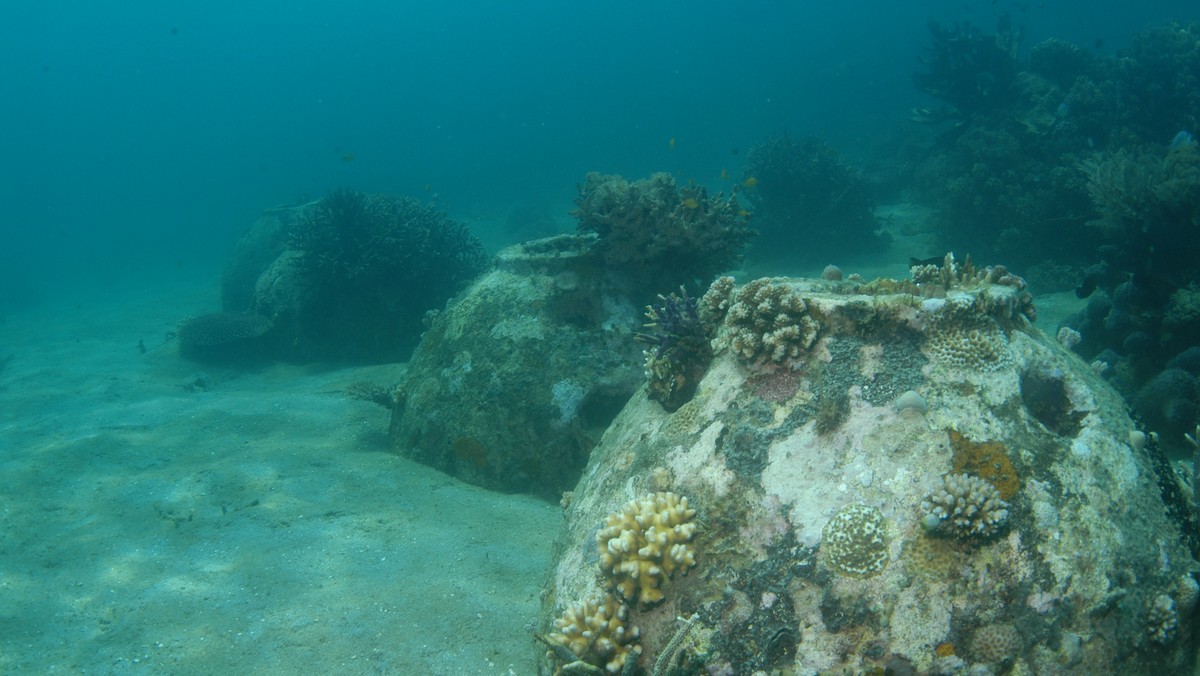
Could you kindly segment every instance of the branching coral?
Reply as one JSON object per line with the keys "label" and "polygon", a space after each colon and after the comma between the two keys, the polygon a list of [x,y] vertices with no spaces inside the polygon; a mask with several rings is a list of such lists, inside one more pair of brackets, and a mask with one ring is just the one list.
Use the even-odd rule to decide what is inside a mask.
{"label": "branching coral", "polygon": [[730,349],[745,361],[760,365],[765,364],[786,365],[798,358],[814,344],[820,331],[820,324],[808,311],[807,305],[801,296],[783,281],[762,278],[749,282],[737,291],[725,317],[725,325],[718,339],[719,344]]}
{"label": "branching coral", "polygon": [[[611,674],[626,673],[635,664],[642,647],[635,643],[640,636],[640,630],[629,622],[629,609],[609,593],[568,608],[561,617],[554,621],[554,631],[546,637],[540,637],[551,649],[546,656],[556,662],[555,674],[565,674],[567,666],[582,663]],[[577,666],[569,673],[583,673]]]}
{"label": "branching coral", "polygon": [[594,232],[599,236],[598,249],[606,266],[635,278],[639,292],[674,287],[697,279],[706,280],[737,262],[740,251],[754,233],[747,226],[748,214],[739,207],[736,197],[709,196],[705,188],[692,184],[677,189],[673,176],[658,172],[647,179],[631,182],[621,177],[590,173],[580,188],[573,215],[578,219],[580,232]]}
{"label": "branching coral", "polygon": [[699,316],[697,300],[687,294],[682,286],[679,295],[659,296],[660,304],[647,306],[646,317],[651,321],[644,326],[654,332],[636,334],[636,338],[650,346],[645,352],[645,367],[649,383],[649,396],[671,413],[691,399],[711,359],[712,353],[706,329]]}
{"label": "branching coral", "polygon": [[687,498],[670,492],[659,492],[627,503],[621,511],[610,515],[597,535],[601,567],[613,587],[628,601],[639,601],[647,607],[664,599],[663,586],[677,570],[684,573],[695,564],[693,538],[696,532],[695,510],[689,508]]}
{"label": "branching coral", "polygon": [[714,281],[698,302],[697,307],[698,315],[710,333],[715,333],[716,328],[724,319],[729,308],[733,301],[735,282],[734,278],[730,276],[722,276]]}
{"label": "branching coral", "polygon": [[942,532],[958,538],[985,538],[995,534],[1004,526],[1009,516],[1008,506],[994,486],[979,477],[963,473],[944,475],[941,487],[932,492],[920,505],[923,513],[922,524],[929,532]]}
{"label": "branching coral", "polygon": [[286,302],[259,297],[258,311],[269,314],[284,326],[301,358],[404,359],[421,334],[423,315],[432,308],[439,308],[482,270],[487,258],[480,242],[463,226],[440,212],[413,199],[340,190],[307,207],[290,232],[290,272],[278,276],[290,290]]}

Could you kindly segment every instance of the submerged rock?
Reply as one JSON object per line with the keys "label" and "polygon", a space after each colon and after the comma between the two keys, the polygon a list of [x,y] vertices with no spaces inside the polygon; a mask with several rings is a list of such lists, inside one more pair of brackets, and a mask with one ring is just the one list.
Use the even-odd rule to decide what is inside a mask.
{"label": "submerged rock", "polygon": [[[695,566],[663,581],[659,601],[630,605],[627,621],[640,632],[629,653],[646,673],[876,673],[901,663],[921,674],[950,668],[1007,669],[1028,673],[1080,672],[1181,673],[1195,644],[1190,577],[1197,564],[1184,533],[1194,527],[1173,474],[1153,444],[1130,446],[1131,421],[1120,398],[1086,365],[1029,323],[1035,312],[1018,278],[989,269],[968,275],[945,274],[924,284],[887,280],[860,285],[776,278],[739,287],[719,283],[700,305],[728,309],[712,318],[716,352],[692,399],[670,414],[642,389],[630,399],[594,450],[568,506],[543,604],[541,631],[552,632],[554,619],[590,597],[622,597],[622,578],[603,567],[618,539],[597,542],[597,533],[624,504],[666,491],[686,497],[698,524],[689,543]],[[786,350],[740,349],[781,340],[780,306],[804,307]],[[941,500],[960,523],[977,527],[943,528],[932,522],[930,506]],[[927,406],[896,407],[896,398],[911,391]],[[949,486],[965,486],[980,499],[959,503]],[[562,669],[564,656],[551,654],[545,664]],[[745,288],[754,293],[756,304],[738,303]],[[1051,373],[1053,387],[1031,387]]]}

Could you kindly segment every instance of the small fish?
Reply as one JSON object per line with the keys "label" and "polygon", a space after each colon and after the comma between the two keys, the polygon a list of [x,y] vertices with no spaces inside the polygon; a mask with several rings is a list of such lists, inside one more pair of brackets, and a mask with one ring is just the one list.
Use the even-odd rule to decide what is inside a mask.
{"label": "small fish", "polygon": [[758,179],[752,176],[747,178],[742,181],[742,186],[747,189],[751,189],[757,186]]}
{"label": "small fish", "polygon": [[341,160],[344,162],[353,162],[356,158],[354,154],[349,152],[341,154]]}
{"label": "small fish", "polygon": [[674,150],[674,149],[676,145],[676,138],[672,137],[668,140],[668,145],[670,150]]}
{"label": "small fish", "polygon": [[685,198],[681,203],[684,208],[689,209],[696,209],[700,207],[699,203],[696,199],[692,198]]}
{"label": "small fish", "polygon": [[725,181],[729,180],[729,173],[727,169],[723,168],[721,171],[720,176],[721,181]]}
{"label": "small fish", "polygon": [[747,210],[743,209],[738,212],[739,217],[746,218],[746,219],[750,218],[752,214]]}

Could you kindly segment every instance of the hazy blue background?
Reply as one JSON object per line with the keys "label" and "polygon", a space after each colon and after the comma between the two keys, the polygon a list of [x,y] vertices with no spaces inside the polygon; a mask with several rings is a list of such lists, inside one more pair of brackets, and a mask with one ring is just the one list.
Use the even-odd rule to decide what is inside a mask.
{"label": "hazy blue background", "polygon": [[1026,28],[1025,48],[1051,36],[1110,52],[1120,49],[1139,27],[1169,18],[1196,19],[1195,2],[1073,2],[739,2],[383,1],[196,2],[130,1],[107,3],[52,0],[5,4],[0,29],[0,308],[28,298],[124,283],[152,283],[168,274],[216,274],[232,243],[262,208],[321,195],[335,187],[437,197],[451,215],[481,228],[503,221],[517,203],[547,203],[564,219],[577,183],[588,170],[622,173],[634,179],[662,169],[718,188],[721,169],[737,172],[744,149],[775,131],[823,134],[846,156],[857,161],[906,119],[910,106],[927,104],[910,83],[929,20],[969,20],[990,32],[1003,11]]}

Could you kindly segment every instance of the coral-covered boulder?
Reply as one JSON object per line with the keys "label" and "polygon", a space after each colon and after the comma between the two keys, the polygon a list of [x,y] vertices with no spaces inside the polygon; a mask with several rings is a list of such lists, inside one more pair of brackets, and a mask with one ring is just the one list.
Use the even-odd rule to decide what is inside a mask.
{"label": "coral-covered boulder", "polygon": [[498,254],[495,269],[482,277],[433,320],[410,362],[405,382],[398,393],[389,435],[398,453],[487,488],[533,493],[556,500],[575,484],[593,446],[641,381],[641,349],[632,338],[642,322],[640,314],[602,266],[594,249],[595,237],[565,235],[512,246]]}
{"label": "coral-covered boulder", "polygon": [[224,311],[260,315],[271,320],[276,340],[271,352],[274,357],[294,361],[344,361],[381,362],[406,360],[420,338],[424,313],[441,307],[483,270],[488,260],[478,239],[465,227],[434,207],[409,198],[341,190],[309,204],[267,210],[239,241],[222,277],[222,299]]}
{"label": "coral-covered boulder", "polygon": [[[671,413],[640,389],[619,414],[595,449],[568,506],[556,547],[539,630],[546,669],[566,671],[573,659],[603,665],[599,656],[576,650],[562,618],[592,598],[620,608],[621,655],[647,673],[996,673],[1184,673],[1195,648],[1194,518],[1178,478],[1159,450],[1135,429],[1121,399],[1085,364],[1029,323],[1035,313],[1022,281],[998,266],[979,270],[948,260],[920,271],[917,281],[761,280],[737,287],[722,279],[699,301],[700,315],[712,323],[714,355],[692,399]],[[635,594],[634,571],[652,576],[653,595]]]}

